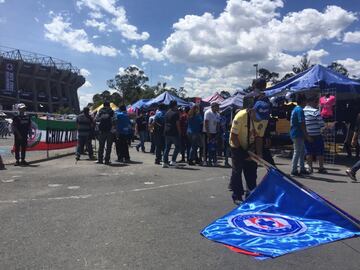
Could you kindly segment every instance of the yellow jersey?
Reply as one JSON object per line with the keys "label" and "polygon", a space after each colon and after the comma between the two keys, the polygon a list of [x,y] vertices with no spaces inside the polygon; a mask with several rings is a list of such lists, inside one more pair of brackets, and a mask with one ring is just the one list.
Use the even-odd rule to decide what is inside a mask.
{"label": "yellow jersey", "polygon": [[[247,110],[243,109],[236,114],[233,120],[230,132],[237,135],[240,145],[244,150],[248,150],[248,142],[253,145],[256,137],[263,137],[269,120],[263,120],[258,122],[250,120],[248,121],[248,114]],[[236,147],[232,141],[231,136],[229,142],[231,147]],[[248,131],[248,122],[250,123],[250,128]],[[248,133],[250,137],[248,141]]]}

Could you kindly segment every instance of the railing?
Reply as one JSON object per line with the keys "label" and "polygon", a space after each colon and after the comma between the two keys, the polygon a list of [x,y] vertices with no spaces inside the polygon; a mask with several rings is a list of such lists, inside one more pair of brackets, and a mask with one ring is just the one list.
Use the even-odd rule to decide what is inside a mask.
{"label": "railing", "polygon": [[27,63],[35,64],[39,64],[46,67],[54,67],[60,70],[67,70],[76,73],[80,75],[80,69],[74,66],[69,62],[59,59],[45,55],[16,49],[3,46],[0,46],[0,57],[13,60],[19,61],[19,60],[23,61]]}

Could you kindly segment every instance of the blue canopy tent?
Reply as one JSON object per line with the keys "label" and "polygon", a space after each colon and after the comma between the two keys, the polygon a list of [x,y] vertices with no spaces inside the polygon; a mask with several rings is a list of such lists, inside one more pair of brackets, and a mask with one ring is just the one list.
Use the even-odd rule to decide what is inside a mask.
{"label": "blue canopy tent", "polygon": [[144,104],[144,107],[148,108],[154,106],[154,105],[162,103],[166,105],[169,105],[170,101],[174,100],[177,101],[178,106],[190,106],[191,104],[172,94],[166,91],[158,96],[150,100]]}
{"label": "blue canopy tent", "polygon": [[360,82],[355,81],[343,75],[325,67],[320,65],[316,65],[311,68],[288,79],[267,89],[265,92],[267,96],[285,95],[285,92],[289,91],[294,93],[312,90],[319,90],[334,89],[338,95],[342,95],[346,96],[353,95],[360,95]]}
{"label": "blue canopy tent", "polygon": [[127,109],[128,113],[135,113],[137,110],[142,109],[149,100],[150,99],[141,99],[131,105],[129,105]]}

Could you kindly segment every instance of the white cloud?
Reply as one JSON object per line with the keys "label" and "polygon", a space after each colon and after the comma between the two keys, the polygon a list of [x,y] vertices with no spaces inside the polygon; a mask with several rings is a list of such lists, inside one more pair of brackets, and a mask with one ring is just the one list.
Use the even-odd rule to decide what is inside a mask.
{"label": "white cloud", "polygon": [[173,75],[159,75],[159,79],[160,78],[167,81],[172,81],[174,77]]}
{"label": "white cloud", "polygon": [[37,17],[34,17],[34,19],[38,24],[39,20]]}
{"label": "white cloud", "polygon": [[78,93],[79,98],[80,108],[81,109],[88,105],[88,103],[92,103],[92,99],[95,93],[83,93],[82,89],[80,87],[80,91]]}
{"label": "white cloud", "polygon": [[103,14],[100,12],[89,12],[89,13],[90,18],[97,19],[101,19],[103,18]]}
{"label": "white cloud", "polygon": [[66,20],[62,15],[58,15],[53,17],[51,22],[47,24],[44,24],[45,30],[45,37],[51,41],[58,42],[65,46],[77,51],[85,53],[86,52],[91,52],[99,55],[106,56],[115,56],[118,54],[118,50],[111,46],[105,46],[103,45],[97,46],[90,41],[86,32],[82,29],[75,29],[71,27],[71,23]]}
{"label": "white cloud", "polygon": [[298,64],[304,52],[308,53],[312,63],[321,63],[321,58],[329,54],[325,50],[316,48],[323,40],[339,40],[348,26],[357,20],[356,14],[334,5],[328,6],[322,11],[310,8],[281,15],[280,10],[285,5],[283,0],[227,0],[225,10],[217,16],[206,12],[202,16],[194,15],[186,15],[173,25],[173,33],[165,40],[161,49],[155,48],[150,45],[145,45],[140,49],[144,57],[151,60],[168,60],[172,62],[184,63],[189,66],[188,73],[184,80],[187,88],[203,95],[205,90],[213,92],[219,88],[235,89],[240,87],[249,85],[255,74],[254,64],[282,74],[291,70],[293,66]]}
{"label": "white cloud", "polygon": [[350,76],[355,76],[356,78],[360,78],[360,60],[358,61],[351,58],[347,58],[343,60],[338,60],[335,62],[342,64],[349,72]]}
{"label": "white cloud", "polygon": [[5,0],[0,0],[0,4],[5,3]]}
{"label": "white cloud", "polygon": [[138,59],[139,57],[137,50],[137,46],[135,45],[133,45],[128,49],[130,53],[131,58],[132,57]]}
{"label": "white cloud", "polygon": [[100,22],[94,19],[90,19],[92,20],[86,20],[85,23],[86,26],[91,27],[97,28],[100,32],[104,32],[106,30],[107,24],[103,22]]}
{"label": "white cloud", "polygon": [[91,75],[91,72],[88,70],[84,68],[81,68],[80,70],[80,74],[85,77],[87,77]]}
{"label": "white cloud", "polygon": [[136,26],[129,24],[124,7],[116,5],[116,0],[78,0],[76,3],[79,8],[81,8],[85,6],[91,10],[92,10],[92,16],[94,12],[99,13],[100,11],[104,11],[113,16],[111,20],[112,25],[121,33],[123,37],[132,40],[147,40],[150,35],[146,32],[138,33],[138,30]]}
{"label": "white cloud", "polygon": [[146,61],[142,61],[141,63],[142,67],[144,67],[149,63]]}
{"label": "white cloud", "polygon": [[6,21],[7,21],[5,17],[0,17],[0,25],[2,23],[6,23]]}
{"label": "white cloud", "polygon": [[93,35],[92,38],[95,39],[97,39],[101,37],[98,35]]}
{"label": "white cloud", "polygon": [[84,88],[88,88],[92,87],[92,85],[87,79],[86,81],[82,87]]}
{"label": "white cloud", "polygon": [[150,45],[146,44],[147,45],[142,46],[140,50],[140,51],[145,59],[148,59],[154,61],[163,61],[164,59],[164,55],[158,50],[160,49],[155,48]]}
{"label": "white cloud", "polygon": [[356,31],[354,32],[349,32],[345,33],[343,40],[344,42],[351,43],[359,43],[360,45],[360,31]]}

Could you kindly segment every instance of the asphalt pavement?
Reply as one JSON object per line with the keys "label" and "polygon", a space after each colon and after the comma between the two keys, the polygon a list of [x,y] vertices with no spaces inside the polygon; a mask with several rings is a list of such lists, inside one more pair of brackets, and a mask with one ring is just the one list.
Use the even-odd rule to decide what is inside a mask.
{"label": "asphalt pavement", "polygon": [[[132,164],[95,165],[93,161],[83,159],[76,163],[73,156],[33,164],[28,167],[7,166],[7,170],[0,172],[0,270],[23,269],[174,269],[245,269],[267,270],[296,269],[357,270],[360,264],[360,242],[358,238],[341,241],[301,251],[274,259],[258,261],[250,257],[234,253],[223,246],[212,242],[202,237],[199,233],[205,226],[234,208],[227,186],[231,170],[226,168],[188,167],[164,169],[154,163],[154,155],[138,152],[131,148]],[[299,179],[301,182],[356,217],[360,218],[360,184],[350,181],[345,175],[345,166],[328,166],[329,174],[314,174],[312,178]],[[276,159],[281,170],[288,172],[290,160],[285,159]],[[265,168],[258,168],[259,179],[265,174]]]}

